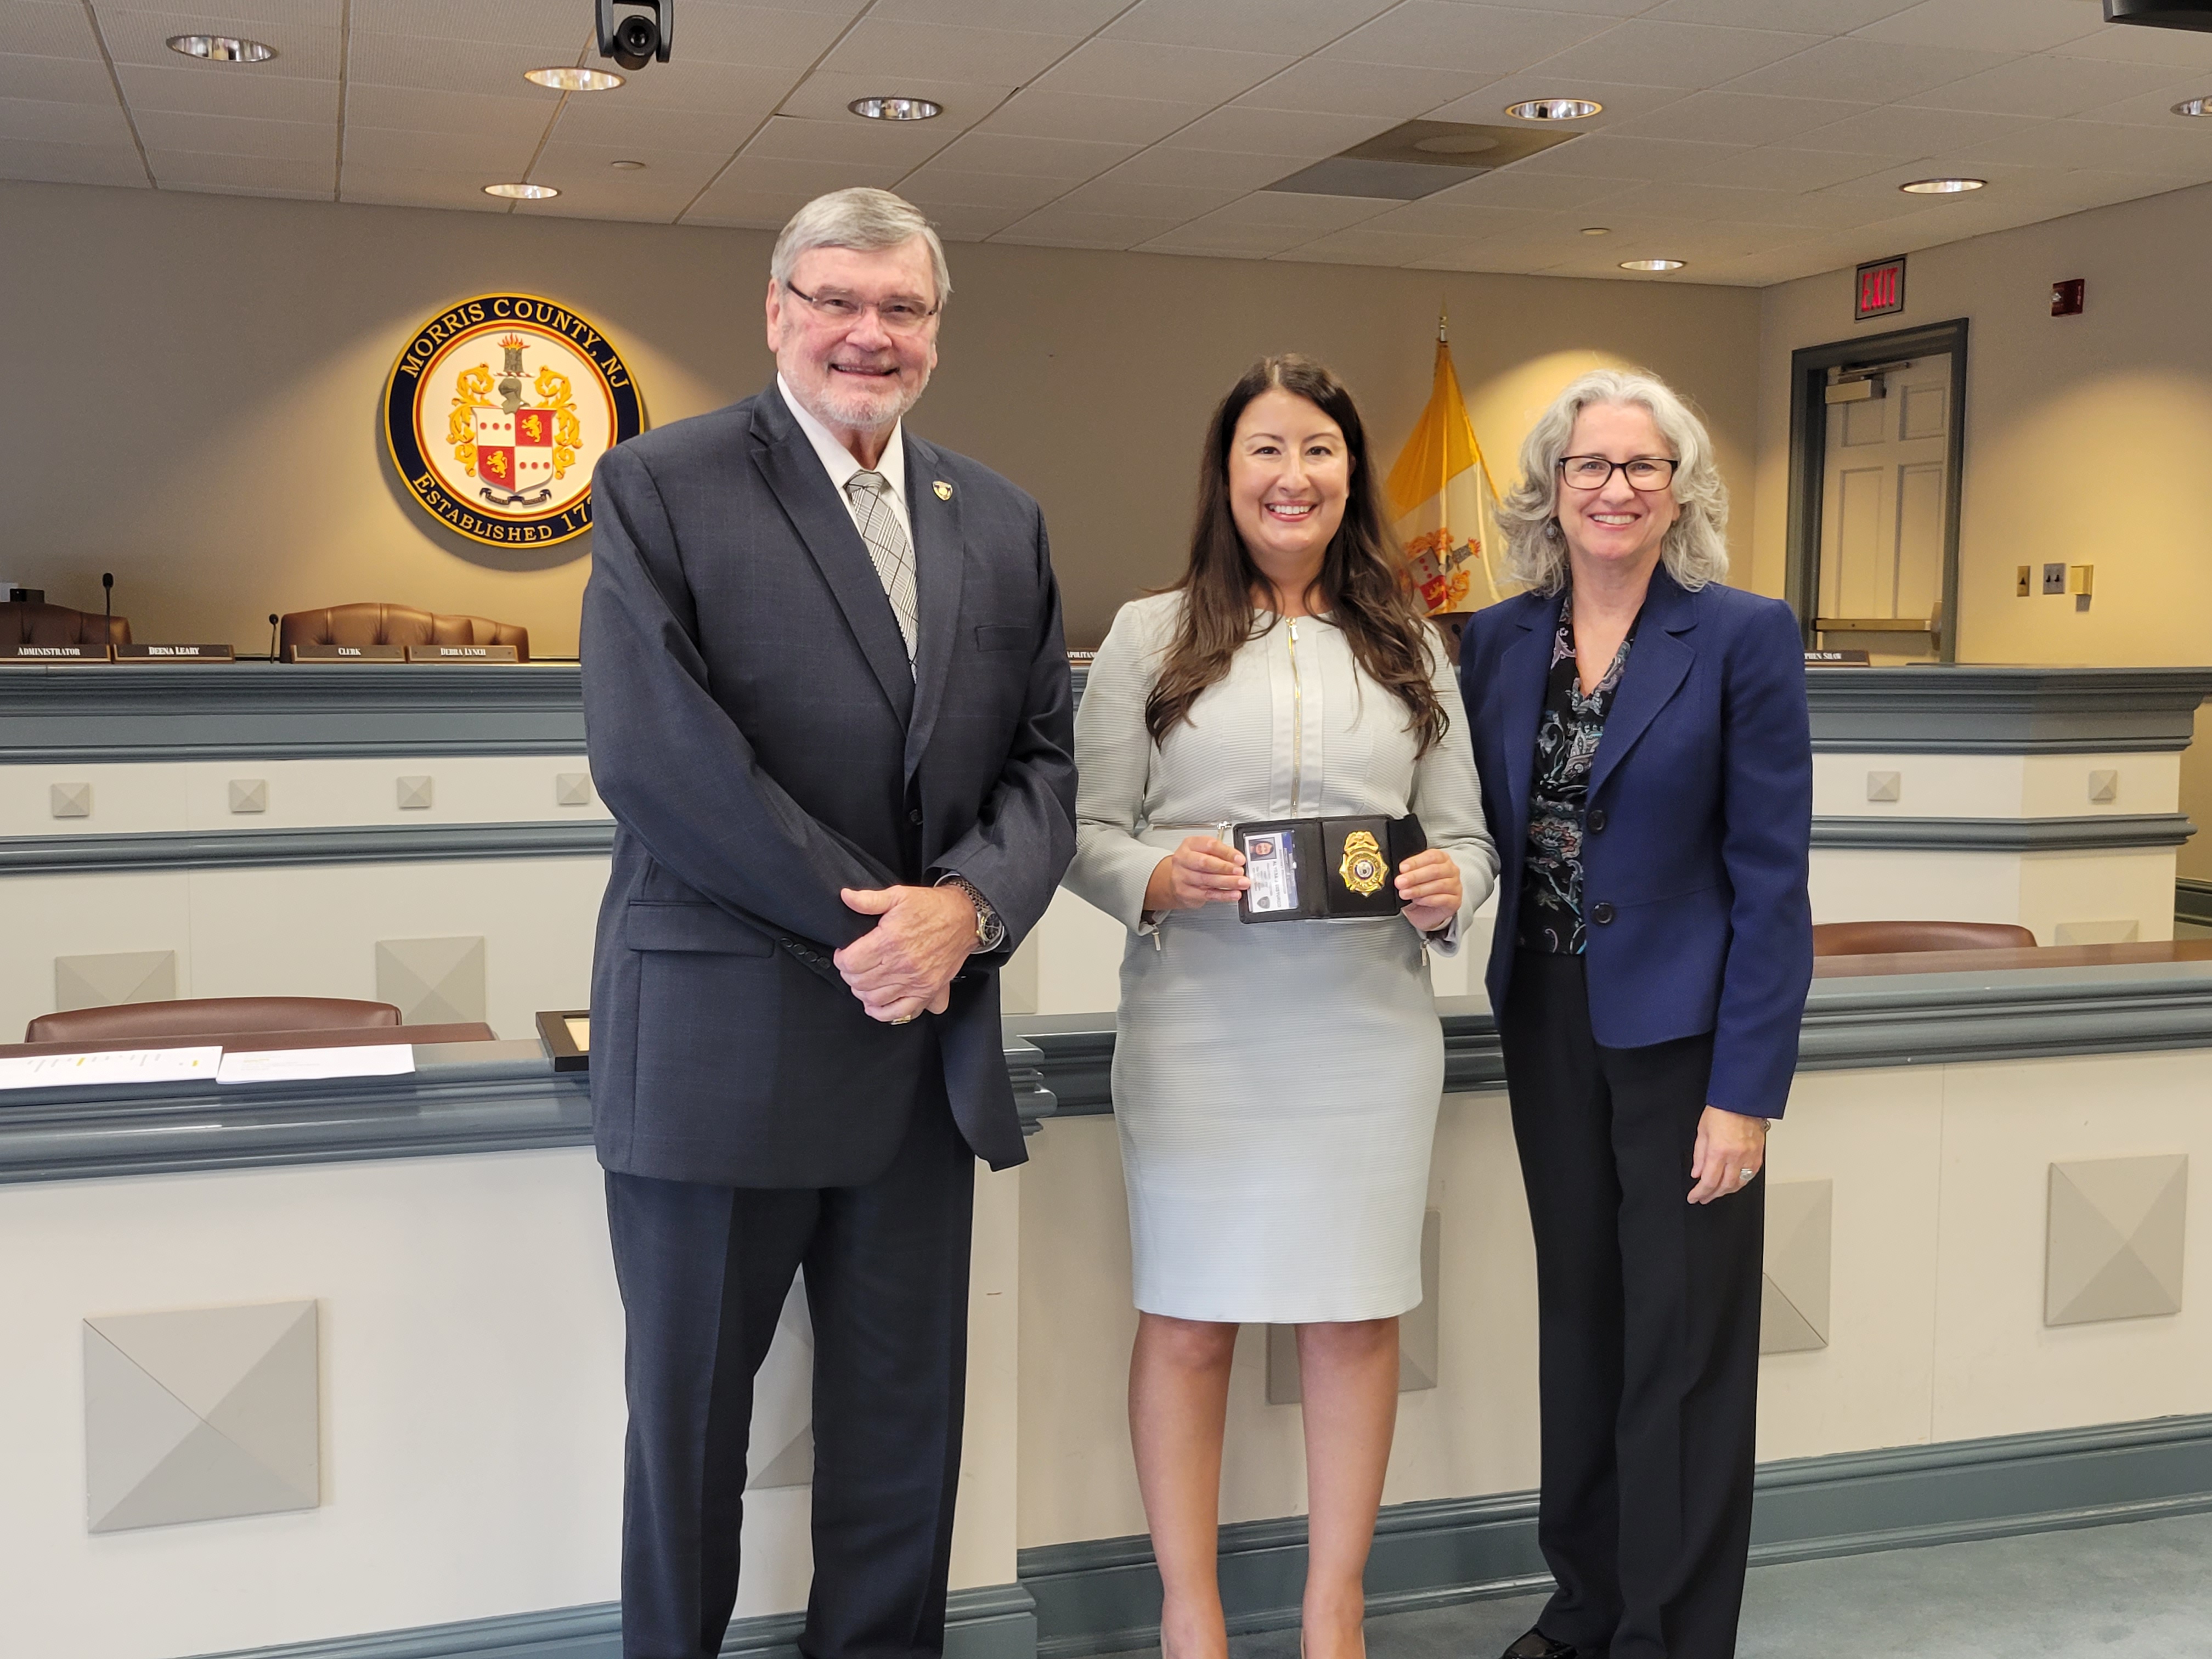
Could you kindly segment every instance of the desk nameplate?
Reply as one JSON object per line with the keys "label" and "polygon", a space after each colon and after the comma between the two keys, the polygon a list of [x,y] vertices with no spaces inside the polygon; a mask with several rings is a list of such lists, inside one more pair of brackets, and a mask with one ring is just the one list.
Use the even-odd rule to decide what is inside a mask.
{"label": "desk nameplate", "polygon": [[106,645],[72,645],[62,646],[13,645],[0,647],[0,664],[65,664],[94,662],[105,663],[110,660],[112,647]]}
{"label": "desk nameplate", "polygon": [[285,660],[294,664],[358,662],[385,662],[404,663],[407,659],[407,648],[400,646],[376,645],[295,644],[285,647]]}
{"label": "desk nameplate", "polygon": [[408,647],[406,653],[408,662],[516,664],[519,660],[519,653],[514,646],[459,646],[431,645]]}
{"label": "desk nameplate", "polygon": [[114,647],[114,659],[119,663],[234,663],[235,651],[231,644],[203,643],[199,644],[129,644]]}

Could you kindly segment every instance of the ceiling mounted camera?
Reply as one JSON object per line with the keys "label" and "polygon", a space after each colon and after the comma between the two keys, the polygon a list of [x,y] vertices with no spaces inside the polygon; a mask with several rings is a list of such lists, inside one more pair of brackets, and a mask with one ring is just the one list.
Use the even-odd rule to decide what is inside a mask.
{"label": "ceiling mounted camera", "polygon": [[2107,23],[2132,24],[2212,33],[2212,0],[2105,0],[2103,11]]}
{"label": "ceiling mounted camera", "polygon": [[598,46],[600,56],[611,58],[625,70],[641,70],[650,62],[668,63],[672,48],[673,0],[596,0]]}

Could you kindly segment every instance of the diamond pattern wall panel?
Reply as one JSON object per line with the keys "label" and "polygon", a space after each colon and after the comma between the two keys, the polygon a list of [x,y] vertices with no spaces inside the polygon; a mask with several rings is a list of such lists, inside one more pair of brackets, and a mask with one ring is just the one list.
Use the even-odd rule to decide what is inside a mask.
{"label": "diamond pattern wall panel", "polygon": [[319,1390],[317,1304],[310,1301],[94,1318],[84,1322],[88,1525],[95,1533],[313,1508],[319,1504]]}
{"label": "diamond pattern wall panel", "polygon": [[813,1478],[814,1444],[811,1433],[811,1393],[814,1356],[814,1340],[803,1273],[795,1278],[779,1316],[776,1334],[754,1383],[754,1403],[748,1452],[747,1486],[749,1489],[808,1486]]}
{"label": "diamond pattern wall panel", "polygon": [[2180,1154],[2059,1163],[2050,1166],[2045,1323],[2055,1326],[2173,1314],[2181,1310],[2187,1193],[2187,1156]]}
{"label": "diamond pattern wall panel", "polygon": [[487,1007],[485,940],[481,935],[449,938],[378,941],[375,946],[376,998],[398,1006],[406,1024],[437,1024],[483,1022]]}
{"label": "diamond pattern wall panel", "polygon": [[[1440,1212],[1431,1210],[1425,1213],[1420,1252],[1422,1297],[1419,1304],[1400,1317],[1400,1393],[1437,1388],[1439,1365],[1439,1330]],[[1276,1325],[1267,1327],[1266,1394],[1269,1405],[1296,1404],[1303,1400],[1295,1326]]]}
{"label": "diamond pattern wall panel", "polygon": [[1763,1272],[1760,1352],[1766,1354],[1825,1349],[1829,1344],[1832,1279],[1832,1182],[1822,1180],[1778,1183],[1769,1188]]}
{"label": "diamond pattern wall panel", "polygon": [[173,950],[63,956],[54,958],[56,1012],[170,1000],[177,997],[177,955]]}

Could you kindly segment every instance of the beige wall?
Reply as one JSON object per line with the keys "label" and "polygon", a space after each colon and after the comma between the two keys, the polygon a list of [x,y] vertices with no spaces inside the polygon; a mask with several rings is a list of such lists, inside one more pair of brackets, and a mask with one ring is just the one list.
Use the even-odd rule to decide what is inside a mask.
{"label": "beige wall", "polygon": [[[395,479],[377,430],[380,390],[407,331],[458,297],[507,286],[558,297],[603,326],[629,358],[655,423],[711,409],[759,389],[770,372],[757,312],[769,238],[764,234],[6,182],[0,191],[9,257],[0,267],[0,313],[11,320],[7,434],[0,447],[1,574],[46,587],[54,601],[98,609],[103,568],[140,638],[224,639],[259,649],[268,612],[360,599],[396,599],[526,623],[541,654],[570,653],[590,538],[544,550],[489,550],[452,535],[415,507]],[[1300,349],[1328,360],[1359,392],[1387,463],[1426,399],[1436,307],[1449,305],[1457,363],[1481,437],[1504,467],[1541,403],[1571,374],[1597,361],[1644,361],[1674,380],[1709,412],[1747,523],[1759,301],[1753,291],[1661,283],[1606,283],[969,245],[951,249],[957,294],[944,329],[943,363],[916,428],[1005,471],[1047,507],[1074,644],[1096,643],[1118,603],[1178,568],[1199,430],[1210,404],[1255,354]]]}
{"label": "beige wall", "polygon": [[[1960,317],[1970,319],[1957,650],[1961,661],[2119,665],[2212,663],[2212,518],[2197,500],[2212,455],[2212,318],[2203,273],[2212,262],[2212,187],[2197,187],[1916,252],[1908,260],[1905,313],[1853,325],[1851,271],[1832,272],[1763,291],[1754,557],[1747,584],[1778,594],[1784,585],[1790,353],[1801,348]],[[2015,596],[2016,567],[2050,561],[2095,565],[2095,592],[2086,611],[2070,597]],[[2198,742],[2184,759],[2183,806],[2212,824],[2212,750],[2201,719]],[[2049,315],[2050,285],[2074,276],[2087,279],[2086,311],[2070,319]],[[2212,838],[2200,836],[2182,849],[2181,874],[2212,878]],[[2145,476],[2162,456],[2175,476],[2161,483]]]}

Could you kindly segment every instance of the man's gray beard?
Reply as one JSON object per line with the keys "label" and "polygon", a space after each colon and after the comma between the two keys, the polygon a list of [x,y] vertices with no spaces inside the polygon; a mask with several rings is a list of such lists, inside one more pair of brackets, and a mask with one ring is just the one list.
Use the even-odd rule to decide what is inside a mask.
{"label": "man's gray beard", "polygon": [[819,395],[822,406],[811,411],[826,424],[865,430],[891,426],[912,408],[926,388],[927,378],[926,372],[917,383],[888,403],[856,388],[849,397],[840,391],[833,370]]}

